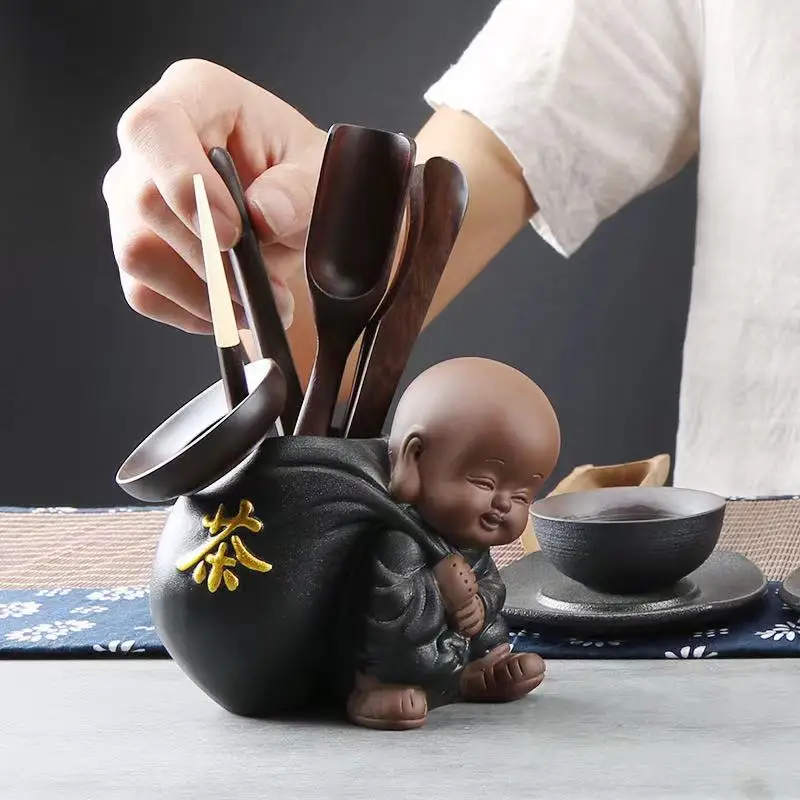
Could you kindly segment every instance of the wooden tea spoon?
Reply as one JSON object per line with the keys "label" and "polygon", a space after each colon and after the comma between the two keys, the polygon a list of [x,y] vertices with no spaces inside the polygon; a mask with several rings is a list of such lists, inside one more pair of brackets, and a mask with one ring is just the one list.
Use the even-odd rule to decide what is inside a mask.
{"label": "wooden tea spoon", "polygon": [[381,301],[387,287],[415,153],[415,143],[404,135],[350,125],[335,125],[330,129],[318,183],[306,246],[306,272],[317,328],[317,350],[313,369],[295,430],[296,435],[328,435],[343,373],[351,350]]}
{"label": "wooden tea spoon", "polygon": [[462,225],[468,202],[468,189],[465,175],[456,163],[441,157],[433,157],[426,162],[421,174],[421,182],[412,189],[411,202],[423,205],[416,215],[422,219],[418,238],[409,242],[410,252],[404,275],[391,304],[380,322],[369,352],[365,356],[360,384],[353,387],[352,406],[344,427],[344,435],[349,438],[368,438],[380,435],[401,378]]}

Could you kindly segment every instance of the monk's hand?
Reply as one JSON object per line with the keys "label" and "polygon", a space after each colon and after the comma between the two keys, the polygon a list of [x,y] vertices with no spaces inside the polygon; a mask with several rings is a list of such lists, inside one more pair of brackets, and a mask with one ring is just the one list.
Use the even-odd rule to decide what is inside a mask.
{"label": "monk's hand", "polygon": [[484,626],[485,622],[485,606],[479,595],[474,595],[467,604],[453,614],[452,624],[456,631],[462,635],[471,638],[480,633]]}
{"label": "monk's hand", "polygon": [[471,631],[478,622],[483,623],[485,613],[483,604],[478,595],[478,584],[473,570],[461,554],[453,553],[438,562],[434,568],[434,573],[447,614],[451,622],[459,632],[470,636],[461,628],[468,627]]}

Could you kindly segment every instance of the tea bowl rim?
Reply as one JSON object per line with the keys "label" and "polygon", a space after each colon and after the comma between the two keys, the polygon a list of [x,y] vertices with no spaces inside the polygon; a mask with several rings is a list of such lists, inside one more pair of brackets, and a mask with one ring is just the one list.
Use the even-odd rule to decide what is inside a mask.
{"label": "tea bowl rim", "polygon": [[[621,487],[602,487],[548,496],[534,502],[530,510],[530,517],[535,520],[564,523],[565,525],[588,524],[595,526],[622,525],[642,525],[659,524],[699,518],[724,510],[728,502],[727,498],[709,491],[682,487],[664,486],[623,486]],[[626,497],[634,495],[663,497],[690,496],[706,499],[707,508],[691,514],[679,514],[646,518],[616,519],[600,519],[589,516],[578,518],[567,516],[569,506],[579,498],[591,495],[596,497],[599,493],[616,494]]]}

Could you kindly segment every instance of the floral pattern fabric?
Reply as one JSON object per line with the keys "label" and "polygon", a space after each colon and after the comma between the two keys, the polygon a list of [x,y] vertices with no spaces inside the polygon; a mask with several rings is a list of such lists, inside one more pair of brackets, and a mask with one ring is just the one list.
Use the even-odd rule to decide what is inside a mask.
{"label": "floral pattern fabric", "polygon": [[[54,656],[127,658],[168,657],[150,619],[148,587],[118,587],[110,589],[65,589],[0,591],[0,658]],[[800,614],[783,603],[778,594],[778,583],[771,583],[766,597],[743,614],[712,627],[635,635],[586,636],[546,627],[528,628],[511,632],[511,642],[516,651],[535,651],[546,658],[603,659],[664,659],[683,660],[734,657],[800,657]]]}
{"label": "floral pattern fabric", "polygon": [[722,623],[717,622],[715,626],[675,629],[629,636],[622,633],[603,636],[566,636],[563,632],[547,627],[531,627],[512,633],[514,650],[536,652],[546,658],[606,659],[662,659],[683,660],[734,657],[800,657],[800,613],[786,605],[778,595],[779,582],[770,582],[766,596],[751,607]]}
{"label": "floral pattern fabric", "polygon": [[112,589],[64,589],[0,591],[0,657],[29,656],[39,657],[56,656],[91,657],[106,656],[129,657],[150,655],[163,658],[167,655],[155,632],[149,612],[149,591],[147,587],[117,587]]}

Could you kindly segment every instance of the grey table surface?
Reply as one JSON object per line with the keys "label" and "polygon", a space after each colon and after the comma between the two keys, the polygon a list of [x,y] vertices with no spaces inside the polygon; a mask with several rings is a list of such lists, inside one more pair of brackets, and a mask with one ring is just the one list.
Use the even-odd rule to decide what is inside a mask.
{"label": "grey table surface", "polygon": [[518,703],[496,706],[458,705],[436,711],[421,731],[395,733],[366,731],[328,721],[265,722],[237,718],[217,708],[168,661],[0,661],[0,799],[5,800],[124,798],[347,798],[353,800],[500,798],[612,799],[639,798],[800,799],[800,660],[708,660],[688,661],[551,661],[547,680],[533,695]]}

